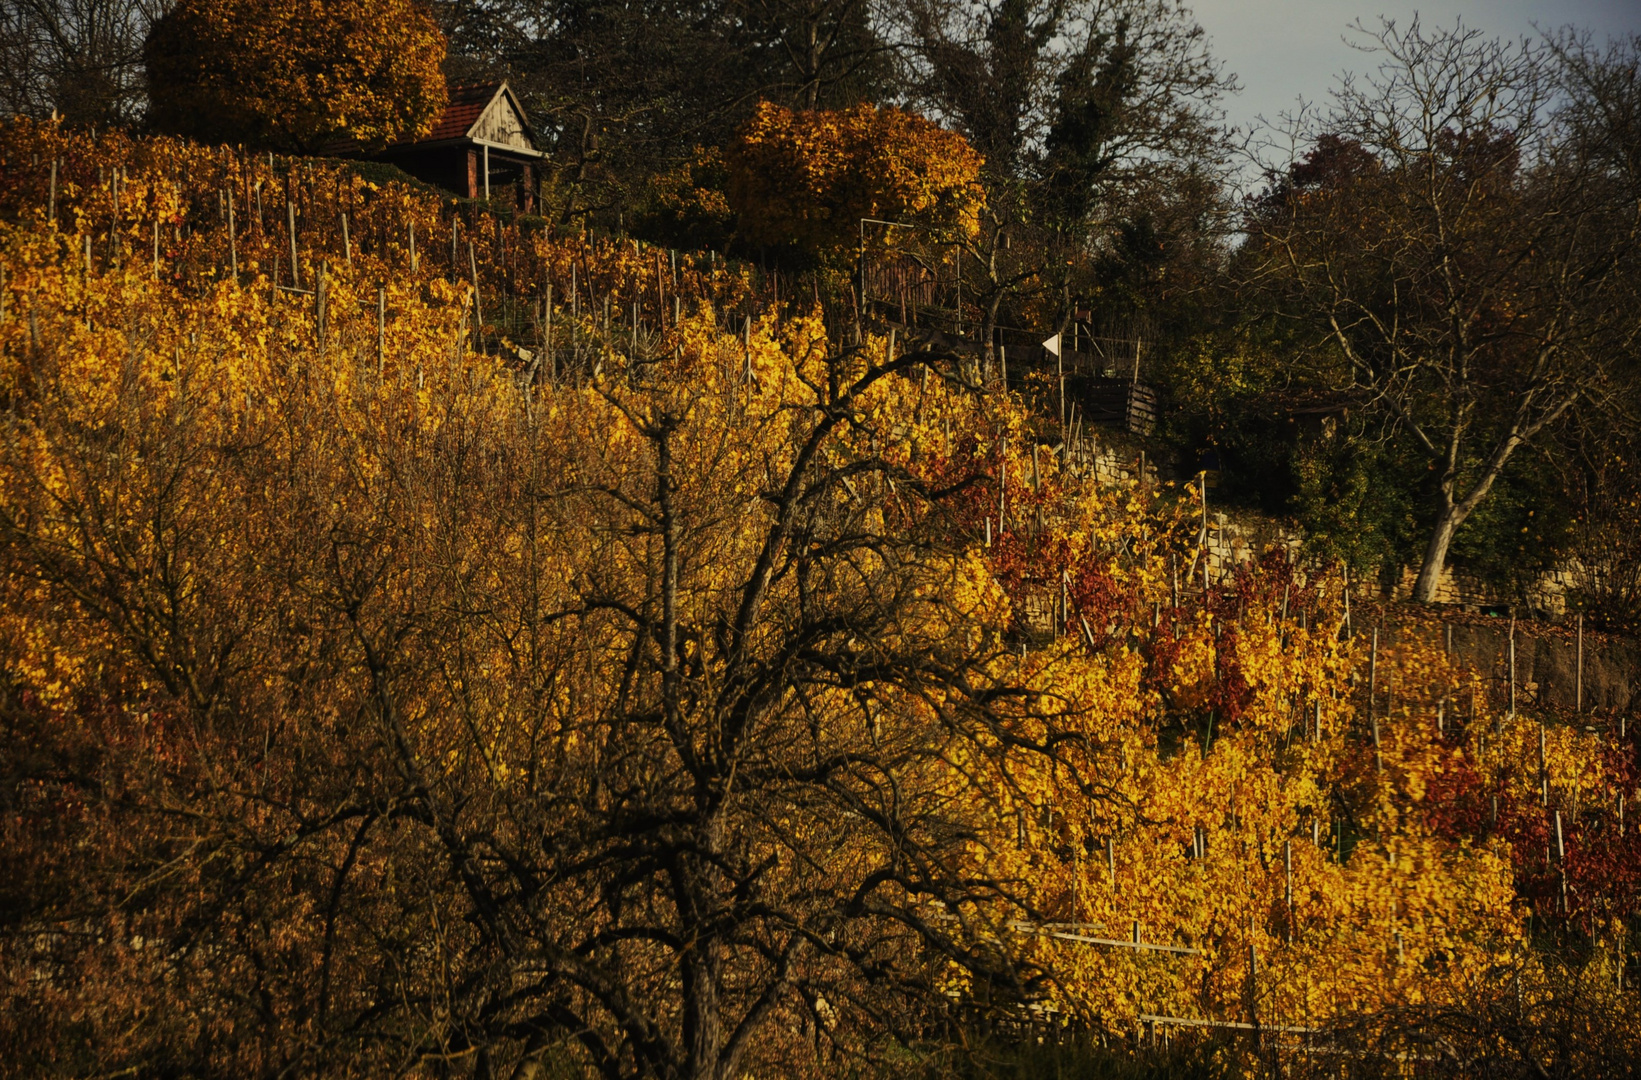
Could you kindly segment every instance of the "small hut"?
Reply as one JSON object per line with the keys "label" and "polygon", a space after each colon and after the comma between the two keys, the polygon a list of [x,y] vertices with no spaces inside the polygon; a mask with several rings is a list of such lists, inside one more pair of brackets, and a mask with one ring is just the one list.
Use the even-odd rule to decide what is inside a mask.
{"label": "small hut", "polygon": [[466,198],[504,201],[525,212],[534,212],[540,161],[544,158],[518,99],[506,82],[450,87],[448,104],[427,135],[421,139],[391,144],[371,157],[397,166],[416,178]]}

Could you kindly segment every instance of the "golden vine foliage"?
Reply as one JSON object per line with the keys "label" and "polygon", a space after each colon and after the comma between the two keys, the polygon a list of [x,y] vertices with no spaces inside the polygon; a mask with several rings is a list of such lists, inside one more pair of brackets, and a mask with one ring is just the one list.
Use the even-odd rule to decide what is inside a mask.
{"label": "golden vine foliage", "polygon": [[155,25],[145,49],[153,124],[160,130],[211,142],[226,141],[293,151],[313,151],[340,139],[375,147],[426,133],[448,100],[441,66],[447,46],[430,13],[416,0],[374,0],[370,3],[308,0],[269,4],[260,0],[181,0]]}
{"label": "golden vine foliage", "polygon": [[[1128,1035],[1143,1015],[1319,1027],[1414,1004],[1459,1009],[1475,988],[1535,969],[1528,918],[1579,911],[1594,973],[1611,974],[1623,910],[1576,850],[1596,848],[1635,777],[1630,759],[1576,728],[1539,724],[1503,714],[1428,628],[1346,633],[1341,581],[1271,555],[1216,589],[1194,587],[1190,491],[1097,484],[1040,438],[1019,400],[968,385],[958,357],[873,337],[845,347],[818,314],[756,313],[750,272],[578,234],[526,233],[327,166],[269,162],[169,140],[135,143],[16,123],[0,139],[0,403],[0,670],[7,773],[0,1032],[11,1073],[80,1075],[167,1066],[332,1076],[571,1065],[618,1075],[815,1075],[927,1031],[947,1009],[1076,1021]],[[1550,809],[1561,808],[1572,856],[1537,859]],[[299,270],[270,204],[300,206]],[[55,216],[40,163],[58,161]],[[475,292],[466,243],[485,253]]]}
{"label": "golden vine foliage", "polygon": [[851,253],[860,240],[860,218],[876,218],[973,235],[986,199],[978,177],[983,160],[961,136],[913,113],[863,104],[844,111],[796,111],[763,101],[741,131],[729,154],[729,200],[740,216],[740,229],[749,240],[763,244],[796,244],[832,259]]}

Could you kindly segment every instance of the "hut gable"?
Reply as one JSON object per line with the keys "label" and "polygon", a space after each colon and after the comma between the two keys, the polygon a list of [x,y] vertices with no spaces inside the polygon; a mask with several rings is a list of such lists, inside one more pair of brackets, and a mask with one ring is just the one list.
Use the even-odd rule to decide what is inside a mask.
{"label": "hut gable", "polygon": [[450,87],[447,106],[427,135],[413,144],[422,146],[456,141],[480,143],[509,148],[528,155],[539,155],[533,133],[525,119],[522,107],[508,85],[504,82]]}
{"label": "hut gable", "polygon": [[493,99],[480,115],[468,133],[468,137],[477,141],[529,151],[536,149],[522,115],[510,91],[504,85],[498,89]]}

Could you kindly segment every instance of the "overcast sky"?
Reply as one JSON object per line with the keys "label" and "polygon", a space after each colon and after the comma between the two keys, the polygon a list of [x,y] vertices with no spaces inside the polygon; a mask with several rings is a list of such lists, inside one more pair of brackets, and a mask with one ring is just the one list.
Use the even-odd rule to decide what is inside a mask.
{"label": "overcast sky", "polygon": [[1421,3],[1374,0],[1194,0],[1194,12],[1211,39],[1211,50],[1237,77],[1244,91],[1228,103],[1229,122],[1246,129],[1260,113],[1274,122],[1280,112],[1293,109],[1300,96],[1322,104],[1340,72],[1369,70],[1374,62],[1344,43],[1348,28],[1358,18],[1371,29],[1382,14],[1404,25],[1417,12],[1426,25],[1452,26],[1456,18],[1491,35],[1515,37],[1534,33],[1534,23],[1546,29],[1575,24],[1607,37],[1641,32],[1641,0],[1475,0],[1465,3],[1443,0]]}

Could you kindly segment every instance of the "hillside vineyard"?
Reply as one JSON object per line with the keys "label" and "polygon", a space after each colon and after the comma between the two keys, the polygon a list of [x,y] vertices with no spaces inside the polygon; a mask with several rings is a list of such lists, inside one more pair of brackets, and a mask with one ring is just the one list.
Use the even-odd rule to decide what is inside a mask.
{"label": "hillside vineyard", "polygon": [[[1097,480],[1063,427],[943,338],[876,324],[837,292],[784,295],[754,265],[486,211],[344,165],[10,120],[0,132],[0,589],[5,784],[0,1016],[5,1075],[792,1077],[890,1068],[957,1031],[1150,1047],[1211,1026],[1254,1034],[1226,1051],[1301,1068],[1495,1055],[1484,1019],[1510,1015],[1526,1052],[1596,1070],[1641,1050],[1623,945],[1641,881],[1634,738],[1618,718],[1546,709],[1450,655],[1439,621],[1385,620],[1332,565],[1273,552],[1205,586],[1196,487]],[[1574,976],[1534,942],[1577,942]]]}

